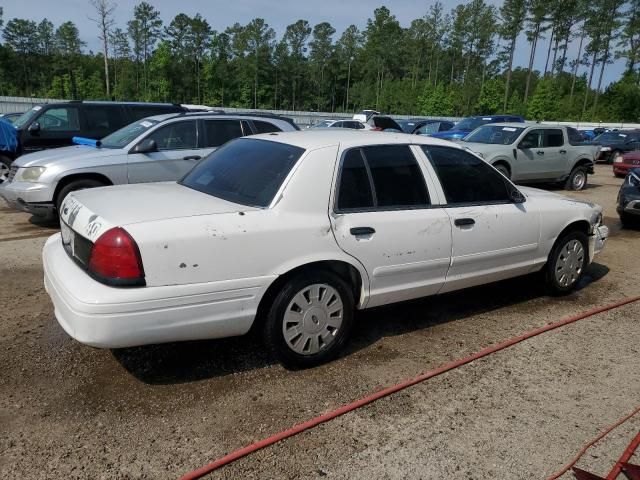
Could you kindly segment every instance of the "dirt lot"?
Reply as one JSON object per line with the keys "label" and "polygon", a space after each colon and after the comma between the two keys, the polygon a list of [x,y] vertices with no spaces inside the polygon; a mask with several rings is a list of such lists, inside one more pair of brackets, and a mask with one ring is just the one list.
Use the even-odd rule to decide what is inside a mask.
{"label": "dirt lot", "polygon": [[[70,339],[56,323],[49,300],[43,289],[40,250],[52,226],[33,224],[28,215],[0,208],[0,300],[5,307],[0,314],[0,479],[89,478],[174,478],[225,453],[366,394],[527,330],[620,298],[639,294],[640,232],[621,230],[615,211],[615,197],[621,181],[613,177],[609,166],[599,166],[590,188],[574,196],[602,203],[612,235],[604,253],[592,265],[579,291],[565,298],[546,297],[535,276],[361,313],[349,352],[340,360],[312,370],[291,372],[270,361],[254,339],[241,338],[110,351],[88,348]],[[543,335],[392,396],[225,467],[210,478],[307,478],[542,479],[554,472],[606,426],[640,405],[640,303],[635,303]],[[582,459],[580,466],[605,475],[640,426],[638,417],[616,430]]]}

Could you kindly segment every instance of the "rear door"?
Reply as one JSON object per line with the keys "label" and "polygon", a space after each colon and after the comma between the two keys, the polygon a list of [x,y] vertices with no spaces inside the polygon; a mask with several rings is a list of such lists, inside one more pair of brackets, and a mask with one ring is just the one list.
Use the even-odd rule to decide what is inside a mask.
{"label": "rear door", "polygon": [[480,159],[462,149],[437,146],[424,146],[423,150],[428,156],[432,167],[439,181],[446,204],[444,208],[450,218],[452,233],[452,252],[451,265],[442,292],[450,291],[499,280],[527,273],[533,268],[540,235],[540,225],[539,212],[527,202],[517,204],[512,201],[509,188],[514,188],[501,174]]}
{"label": "rear door", "polygon": [[141,141],[150,139],[156,141],[157,151],[148,153],[129,153],[128,158],[128,177],[129,183],[138,183],[168,181],[176,181],[191,169],[194,163],[202,157],[203,152],[198,143],[198,121],[194,119],[186,119],[171,122],[163,125],[145,136]]}
{"label": "rear door", "polygon": [[128,124],[123,107],[119,105],[112,105],[84,104],[81,109],[84,122],[83,135],[89,138],[100,139],[121,128]]}
{"label": "rear door", "polygon": [[359,260],[367,271],[370,282],[370,292],[369,307],[438,293],[444,283],[449,266],[451,251],[451,228],[448,216],[439,203],[431,178],[425,175],[424,166],[418,162],[411,147],[407,145],[380,145],[349,149],[342,153],[332,211],[331,220],[337,242],[344,251]]}

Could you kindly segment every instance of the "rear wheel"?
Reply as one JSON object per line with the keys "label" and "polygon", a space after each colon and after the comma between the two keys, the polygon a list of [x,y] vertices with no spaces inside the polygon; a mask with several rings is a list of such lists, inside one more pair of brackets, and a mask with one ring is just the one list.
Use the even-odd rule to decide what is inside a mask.
{"label": "rear wheel", "polygon": [[9,158],[5,156],[1,155],[0,156],[0,184],[6,181],[10,170],[10,167],[13,161]]}
{"label": "rear wheel", "polygon": [[587,266],[589,253],[587,236],[583,233],[578,231],[573,231],[562,236],[555,244],[549,257],[546,268],[546,283],[550,290],[554,294],[561,295],[570,293],[576,286],[582,277]]}
{"label": "rear wheel", "polygon": [[269,310],[264,327],[264,338],[266,346],[275,357],[288,367],[305,368],[323,363],[336,357],[349,338],[353,323],[354,303],[352,290],[347,283],[338,276],[330,272],[321,270],[303,272],[291,278],[276,296]]}
{"label": "rear wheel", "polygon": [[571,190],[578,191],[586,188],[588,176],[586,168],[581,166],[576,166],[571,172],[565,183],[565,190]]}
{"label": "rear wheel", "polygon": [[66,196],[71,192],[91,188],[95,188],[105,186],[104,183],[97,180],[91,179],[80,179],[71,182],[63,187],[58,193],[55,200],[56,211],[60,214],[62,203]]}

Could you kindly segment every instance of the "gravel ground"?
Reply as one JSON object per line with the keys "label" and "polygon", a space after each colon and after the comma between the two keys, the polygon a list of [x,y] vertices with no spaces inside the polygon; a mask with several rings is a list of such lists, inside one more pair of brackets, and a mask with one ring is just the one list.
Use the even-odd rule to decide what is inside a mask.
{"label": "gravel ground", "polygon": [[[579,290],[566,298],[546,297],[535,275],[465,291],[360,313],[349,352],[333,363],[305,371],[288,371],[270,360],[252,337],[114,350],[91,349],[70,339],[57,324],[43,286],[39,250],[55,226],[30,221],[29,216],[0,208],[0,301],[7,307],[0,312],[0,478],[46,479],[51,478],[175,478],[228,452],[376,390],[531,329],[626,296],[639,294],[640,259],[637,248],[640,232],[621,230],[615,211],[615,198],[621,181],[613,177],[609,166],[600,166],[588,190],[571,195],[603,204],[612,236],[604,252],[590,268]],[[210,478],[307,478],[542,479],[557,470],[603,429],[640,405],[640,306],[638,302],[556,330],[411,388],[241,460],[213,474]],[[633,418],[585,455],[578,466],[605,475],[640,427],[640,418]]]}

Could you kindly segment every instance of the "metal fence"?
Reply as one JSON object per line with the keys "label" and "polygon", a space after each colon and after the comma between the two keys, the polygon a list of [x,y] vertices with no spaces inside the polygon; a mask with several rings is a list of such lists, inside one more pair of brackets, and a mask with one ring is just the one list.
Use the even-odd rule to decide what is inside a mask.
{"label": "metal fence", "polygon": [[[266,110],[248,109],[224,107],[215,107],[230,113],[247,113],[259,111],[265,113],[272,113],[292,118],[300,127],[306,127],[314,124],[326,119],[347,119],[352,117],[351,113],[336,113],[308,111]],[[65,100],[45,98],[0,96],[0,113],[19,112],[26,111],[38,104],[60,102]],[[636,128],[640,128],[640,123],[608,122],[579,122],[569,121],[565,122],[555,121],[544,121],[540,124],[549,125],[563,125],[575,127],[582,129],[591,129],[597,127],[625,129]],[[410,116],[412,115],[393,115],[393,118],[400,119],[418,118],[431,119],[442,119],[457,122],[461,117]]]}

